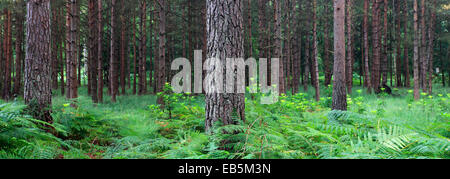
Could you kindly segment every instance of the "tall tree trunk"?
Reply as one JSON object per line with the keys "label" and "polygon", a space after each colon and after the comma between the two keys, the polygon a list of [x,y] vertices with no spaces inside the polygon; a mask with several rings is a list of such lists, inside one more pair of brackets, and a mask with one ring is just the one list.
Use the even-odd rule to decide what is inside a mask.
{"label": "tall tree trunk", "polygon": [[139,56],[140,54],[139,65],[139,95],[142,95],[146,93],[146,67],[145,69],[146,61],[146,34],[146,26],[147,16],[146,9],[147,5],[145,0],[141,1],[141,11],[140,24],[141,28],[140,29],[141,33],[140,34],[141,42],[140,47],[140,51]]}
{"label": "tall tree trunk", "polygon": [[419,29],[421,38],[420,43],[419,53],[420,55],[419,60],[421,64],[420,65],[420,71],[421,75],[419,76],[420,82],[421,83],[420,88],[424,91],[422,92],[427,92],[427,81],[428,67],[428,63],[426,55],[427,49],[427,41],[426,20],[426,4],[425,0],[421,0],[421,16],[420,14],[421,23]]}
{"label": "tall tree trunk", "polygon": [[122,95],[125,95],[126,93],[126,60],[127,54],[126,56],[125,41],[125,27],[127,27],[127,25],[125,22],[125,17],[124,12],[125,14],[124,5],[124,0],[121,0],[122,8],[121,6],[122,11],[121,18],[120,16],[121,23],[121,27],[120,52],[120,67],[121,71],[120,73],[121,77],[120,82]]}
{"label": "tall tree trunk", "polygon": [[67,99],[73,99],[78,97],[78,93],[77,89],[78,87],[77,72],[78,61],[77,52],[77,33],[78,35],[77,22],[77,0],[68,0],[67,5],[67,34],[66,51],[67,58],[66,56],[67,70],[66,74],[67,76]]}
{"label": "tall tree trunk", "polygon": [[332,110],[342,110],[347,111],[347,97],[345,79],[346,79],[345,72],[346,61],[345,42],[345,5],[346,0],[334,0],[334,53],[335,51],[334,58],[334,72],[333,89]]}
{"label": "tall tree trunk", "polygon": [[324,23],[323,31],[324,29],[324,57],[323,62],[324,60],[325,81],[324,85],[327,87],[331,84],[332,76],[332,62],[330,58],[330,49],[329,30],[329,21],[330,19],[328,18],[329,10],[329,6],[327,2],[324,6],[325,14],[326,18],[325,16],[323,23]]}
{"label": "tall tree trunk", "polygon": [[[405,69],[404,74],[405,72],[405,87],[409,88],[411,83],[410,81],[410,77],[409,58],[409,47],[408,28],[408,11],[406,10],[404,10],[403,17],[404,25],[403,30],[404,28],[404,42],[403,40],[404,51],[403,64],[404,62]],[[408,7],[408,0],[404,0],[404,7]]]}
{"label": "tall tree trunk", "polygon": [[280,94],[282,94],[286,93],[285,84],[284,65],[284,59],[282,53],[282,45],[281,43],[282,39],[281,28],[281,6],[279,1],[274,1],[274,21],[275,37],[274,48],[275,46],[274,53],[274,57],[280,59],[279,80],[279,90]]}
{"label": "tall tree trunk", "polygon": [[[13,92],[16,96],[20,94],[21,87],[22,71],[22,61],[24,56],[23,53],[23,47],[24,31],[23,27],[24,21],[23,14],[18,12],[16,15],[16,54],[15,65],[16,63],[15,70],[16,72],[14,78],[14,87]],[[20,5],[22,5],[22,1],[20,1]]]}
{"label": "tall tree trunk", "polygon": [[[165,70],[166,64],[165,62],[166,58],[166,9],[167,7],[166,0],[158,0],[159,4],[159,51],[158,55],[159,53],[158,65],[159,71],[158,69],[157,80],[157,86],[156,93],[163,92],[166,81],[166,68]],[[157,102],[162,105],[164,102],[162,97],[158,98]]]}
{"label": "tall tree trunk", "polygon": [[380,87],[379,89],[380,83],[380,61],[381,57],[380,53],[381,49],[381,44],[380,39],[381,35],[380,20],[379,22],[381,11],[380,5],[382,1],[383,0],[374,0],[373,3],[373,18],[372,23],[373,23],[372,27],[373,31],[373,49],[372,72],[372,84],[371,86],[377,94],[378,93],[380,92]]}
{"label": "tall tree trunk", "polygon": [[4,70],[5,76],[3,92],[3,99],[8,100],[11,96],[11,79],[12,59],[12,45],[11,40],[12,42],[11,31],[11,26],[12,28],[11,21],[11,11],[6,9],[5,10],[6,18],[5,31],[5,35],[6,47],[5,52],[6,50],[5,57],[5,72]]}
{"label": "tall tree trunk", "polygon": [[[208,58],[216,58],[221,62],[221,66],[217,66],[217,63],[211,63],[206,66],[207,70],[207,75],[216,80],[221,80],[222,87],[216,86],[219,84],[213,83],[206,84],[206,113],[205,128],[207,132],[212,132],[213,123],[221,119],[224,125],[237,124],[236,118],[245,121],[245,99],[244,95],[234,90],[234,93],[222,93],[217,89],[221,88],[225,90],[226,83],[224,79],[215,79],[219,73],[222,73],[226,71],[225,66],[226,63],[230,63],[226,58],[244,58],[244,45],[243,22],[242,9],[243,11],[243,1],[241,0],[232,1],[224,0],[207,0],[207,12],[208,52]],[[237,78],[235,74],[234,79],[235,87],[237,84]],[[279,7],[277,1],[275,1],[276,9]],[[234,66],[235,64],[231,63]]]}
{"label": "tall tree trunk", "polygon": [[364,85],[368,90],[370,94],[371,90],[371,82],[369,66],[369,43],[368,32],[369,34],[368,26],[368,22],[369,4],[369,0],[364,0],[364,18],[363,22],[364,34]]}
{"label": "tall tree trunk", "polygon": [[402,68],[403,70],[401,55],[401,20],[400,16],[401,12],[401,3],[396,1],[395,7],[396,9],[395,8],[396,27],[396,38],[395,36],[396,44],[396,53],[395,57],[396,67],[396,73],[395,71],[396,77],[396,85],[397,87],[401,87],[402,85]]}
{"label": "tall tree trunk", "polygon": [[98,56],[97,61],[98,62],[97,67],[97,72],[98,72],[97,76],[98,80],[97,82],[98,88],[97,87],[98,93],[98,102],[102,103],[103,101],[103,87],[104,83],[103,78],[103,53],[102,49],[103,43],[102,39],[103,37],[103,29],[102,18],[103,20],[102,11],[103,11],[102,0],[98,0],[98,8],[97,6],[98,12],[97,16],[98,14],[97,24],[98,28],[97,41],[98,48],[97,53]]}
{"label": "tall tree trunk", "polygon": [[429,67],[428,88],[428,92],[430,95],[433,91],[433,77],[434,71],[433,73],[434,68],[433,63],[434,52],[435,32],[435,27],[436,15],[437,7],[436,0],[432,0],[433,5],[431,9],[430,7],[431,14],[431,18],[429,23],[428,34],[429,39],[428,40],[428,45],[427,60],[429,63]]}
{"label": "tall tree trunk", "polygon": [[384,22],[383,20],[384,24],[382,39],[383,44],[382,45],[382,60],[381,64],[382,80],[382,84],[385,85],[387,84],[388,74],[387,76],[388,70],[388,47],[388,21],[388,0],[384,0]]}
{"label": "tall tree trunk", "polygon": [[93,102],[96,103],[98,102],[97,83],[97,66],[98,62],[96,61],[98,57],[98,53],[97,36],[98,33],[96,21],[97,17],[97,5],[95,0],[89,0],[89,32],[89,52],[88,57],[89,55],[88,64],[89,65],[88,69],[90,77],[89,84],[88,84],[90,89]]}
{"label": "tall tree trunk", "polygon": [[50,24],[50,0],[29,0],[27,3],[27,22],[26,29],[27,34],[26,47],[25,74],[25,90],[24,95],[26,104],[30,105],[34,112],[32,115],[36,119],[51,123],[52,123],[51,108],[52,99],[51,98],[51,70],[49,64],[51,64],[51,60],[49,54],[51,46],[50,37],[51,39]]}
{"label": "tall tree trunk", "polygon": [[415,100],[419,100],[420,98],[420,92],[419,69],[419,34],[418,6],[418,0],[414,0],[414,60],[413,58],[414,64],[414,96]]}
{"label": "tall tree trunk", "polygon": [[312,70],[313,70],[312,74],[312,78],[315,90],[315,97],[316,101],[320,101],[320,95],[319,80],[319,76],[318,57],[318,48],[317,29],[317,0],[313,0],[313,47],[314,57],[312,60],[313,67]]}
{"label": "tall tree trunk", "polygon": [[133,22],[133,64],[134,62],[133,69],[133,88],[133,94],[135,95],[137,92],[137,59],[137,53],[136,36],[136,16],[134,13]]}
{"label": "tall tree trunk", "polygon": [[111,18],[110,45],[110,76],[111,96],[111,102],[115,103],[116,101],[116,96],[118,92],[117,90],[118,88],[118,80],[117,65],[118,67],[117,61],[116,46],[116,30],[115,32],[116,27],[115,23],[116,19],[116,0],[111,0]]}
{"label": "tall tree trunk", "polygon": [[347,10],[346,8],[347,13],[346,17],[347,29],[347,44],[346,51],[347,49],[346,56],[346,81],[347,91],[350,95],[352,93],[353,77],[353,63],[354,59],[353,50],[353,17],[352,13],[353,7],[353,0],[347,0]]}

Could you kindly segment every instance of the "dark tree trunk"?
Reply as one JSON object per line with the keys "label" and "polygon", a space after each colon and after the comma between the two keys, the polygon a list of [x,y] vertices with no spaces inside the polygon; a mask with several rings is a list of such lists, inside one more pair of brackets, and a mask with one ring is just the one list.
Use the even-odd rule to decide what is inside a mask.
{"label": "dark tree trunk", "polygon": [[24,95],[26,104],[30,105],[34,112],[32,114],[35,119],[41,120],[52,124],[51,109],[51,70],[49,64],[51,64],[51,60],[49,54],[51,46],[50,40],[51,36],[50,27],[50,0],[29,0],[27,3],[27,24],[25,72],[25,90]]}

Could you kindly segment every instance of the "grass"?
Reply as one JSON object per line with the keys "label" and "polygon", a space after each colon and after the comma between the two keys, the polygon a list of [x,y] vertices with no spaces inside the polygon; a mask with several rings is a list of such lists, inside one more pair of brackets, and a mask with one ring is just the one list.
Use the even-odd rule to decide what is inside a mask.
{"label": "grass", "polygon": [[[246,123],[232,126],[222,126],[217,123],[215,135],[205,135],[204,130],[204,97],[190,97],[181,95],[176,98],[173,108],[173,117],[169,119],[167,111],[163,111],[155,104],[156,96],[148,95],[143,96],[127,95],[117,97],[117,103],[111,103],[106,95],[104,104],[93,104],[87,94],[86,89],[80,89],[80,98],[76,99],[77,109],[70,108],[68,104],[75,101],[69,101],[59,94],[55,94],[53,100],[53,114],[56,128],[61,130],[58,138],[44,138],[26,137],[21,139],[22,143],[0,145],[0,158],[112,158],[116,159],[131,158],[164,158],[168,159],[189,158],[211,159],[220,158],[234,159],[243,158],[289,158],[293,159],[348,158],[450,158],[449,89],[436,87],[434,97],[423,94],[423,100],[416,102],[411,101],[411,95],[407,89],[395,90],[394,96],[380,96],[365,93],[362,89],[355,87],[353,95],[349,96],[349,112],[330,111],[328,96],[323,97],[320,102],[313,101],[313,88],[306,93],[281,97],[280,102],[272,105],[260,105],[257,100],[260,96],[256,95],[255,102],[248,97],[246,103]],[[321,90],[325,95],[330,92],[325,88]],[[224,134],[223,130],[233,134]],[[15,103],[21,104],[21,100]]]}

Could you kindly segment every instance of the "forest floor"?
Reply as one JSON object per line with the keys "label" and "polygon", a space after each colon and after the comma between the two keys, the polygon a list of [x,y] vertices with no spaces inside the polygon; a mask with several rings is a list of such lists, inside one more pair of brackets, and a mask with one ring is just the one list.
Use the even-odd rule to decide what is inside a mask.
{"label": "forest floor", "polygon": [[[141,96],[129,95],[117,97],[117,103],[111,103],[106,95],[104,104],[93,104],[87,94],[86,89],[80,89],[81,97],[73,101],[68,101],[63,96],[55,94],[53,100],[53,117],[55,121],[53,125],[58,132],[58,137],[41,134],[35,131],[31,134],[13,132],[16,130],[5,128],[0,131],[0,158],[69,158],[95,159],[102,158],[125,159],[152,159],[156,158],[173,159],[242,159],[276,159],[280,158],[295,159],[342,158],[450,158],[450,88],[436,87],[433,96],[422,94],[422,100],[414,102],[410,89],[393,89],[393,95],[381,95],[367,94],[361,88],[355,87],[353,95],[349,96],[349,112],[330,111],[331,98],[326,96],[331,94],[329,89],[322,89],[324,97],[318,102],[313,101],[313,91],[280,97],[280,102],[272,105],[259,105],[260,95],[247,96],[246,105],[246,121],[236,125],[222,127],[219,123],[214,134],[208,136],[204,131],[204,98],[179,95],[171,95],[171,111],[162,110],[155,104],[156,96],[150,95]],[[21,100],[0,105],[0,119],[7,121],[1,112],[18,110],[13,106],[21,106]],[[37,126],[15,124],[30,131]],[[70,103],[76,103],[77,108],[70,107]],[[28,118],[17,113],[17,118]]]}

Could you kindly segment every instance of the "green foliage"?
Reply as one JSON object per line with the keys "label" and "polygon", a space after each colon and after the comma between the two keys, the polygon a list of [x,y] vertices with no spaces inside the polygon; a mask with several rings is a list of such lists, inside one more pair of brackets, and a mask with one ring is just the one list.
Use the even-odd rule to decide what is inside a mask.
{"label": "green foliage", "polygon": [[[401,89],[396,93],[408,96],[399,98],[366,94],[361,90],[355,89],[357,93],[348,96],[349,111],[330,111],[325,98],[318,102],[306,93],[282,95],[278,103],[271,105],[258,104],[262,94],[255,94],[246,99],[246,122],[238,121],[238,124],[225,126],[220,121],[216,121],[213,134],[206,134],[204,127],[204,100],[203,96],[176,95],[167,90],[161,94],[165,102],[165,109],[155,104],[156,96],[124,96],[118,98],[118,103],[92,104],[88,98],[81,97],[75,101],[68,101],[61,97],[55,98],[53,109],[54,127],[59,130],[57,138],[41,129],[42,123],[22,113],[25,106],[15,103],[0,104],[0,140],[2,144],[0,150],[0,158],[72,158],[91,159],[95,158],[118,159],[298,159],[340,159],[344,158],[359,159],[450,158],[450,135],[449,96],[445,90],[437,90],[436,96],[423,95],[421,101],[409,100],[411,94]],[[75,104],[76,108],[70,107],[71,102]]]}

